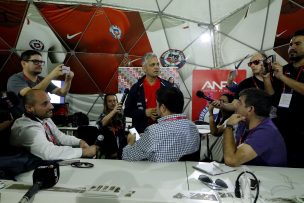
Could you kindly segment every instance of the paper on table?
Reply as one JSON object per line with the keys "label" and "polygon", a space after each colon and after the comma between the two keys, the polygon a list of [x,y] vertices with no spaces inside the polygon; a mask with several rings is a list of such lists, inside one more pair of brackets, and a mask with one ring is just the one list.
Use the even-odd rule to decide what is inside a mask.
{"label": "paper on table", "polygon": [[209,174],[210,175],[217,175],[234,171],[237,169],[227,166],[227,165],[216,162],[211,162],[209,163],[200,163],[197,165],[193,166],[193,168],[205,173]]}

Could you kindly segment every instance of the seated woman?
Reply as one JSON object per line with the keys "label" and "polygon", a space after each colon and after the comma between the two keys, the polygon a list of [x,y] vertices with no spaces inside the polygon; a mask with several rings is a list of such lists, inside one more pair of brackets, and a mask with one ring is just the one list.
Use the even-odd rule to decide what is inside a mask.
{"label": "seated woman", "polygon": [[101,147],[102,152],[105,156],[106,159],[121,159],[122,150],[127,144],[127,140],[126,136],[125,127],[126,123],[125,118],[122,112],[122,104],[118,102],[116,94],[106,94],[104,97],[104,109],[99,118],[97,122],[98,127],[101,133],[104,137],[103,143]]}
{"label": "seated woman", "polygon": [[[225,120],[229,118],[234,112],[232,111],[225,110],[223,109],[219,111],[216,118],[214,118],[213,109],[214,111],[215,106],[210,103],[208,107],[209,113],[209,120],[210,132],[211,136],[209,136],[209,144],[208,148],[209,152],[209,161],[213,161],[223,162],[223,151],[222,147],[223,137],[222,135],[225,128],[224,125]],[[234,97],[230,94],[222,94],[220,97],[220,102],[225,103],[229,103],[233,101]]]}
{"label": "seated woman", "polygon": [[[228,111],[223,109],[219,111],[218,115],[215,120],[214,118],[213,109],[216,107],[210,103],[208,107],[209,113],[209,117],[210,133],[215,136],[221,136],[222,134],[224,129],[222,125],[226,119],[230,117],[234,112],[232,111]],[[230,103],[233,101],[234,97],[230,94],[222,94],[220,97],[219,101],[223,103]]]}

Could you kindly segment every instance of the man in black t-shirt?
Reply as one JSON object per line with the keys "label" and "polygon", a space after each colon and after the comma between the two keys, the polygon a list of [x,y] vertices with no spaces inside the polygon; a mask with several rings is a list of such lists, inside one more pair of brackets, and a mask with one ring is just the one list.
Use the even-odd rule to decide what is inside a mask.
{"label": "man in black t-shirt", "polygon": [[290,62],[292,62],[282,67],[279,63],[274,63],[272,67],[274,72],[275,77],[273,83],[276,101],[278,105],[278,109],[277,113],[278,117],[278,127],[284,137],[287,147],[288,158],[289,166],[294,167],[304,167],[304,150],[303,146],[304,140],[304,130],[303,119],[296,119],[300,116],[304,115],[304,75],[303,71],[304,67],[304,29],[296,31],[290,42],[288,51]]}

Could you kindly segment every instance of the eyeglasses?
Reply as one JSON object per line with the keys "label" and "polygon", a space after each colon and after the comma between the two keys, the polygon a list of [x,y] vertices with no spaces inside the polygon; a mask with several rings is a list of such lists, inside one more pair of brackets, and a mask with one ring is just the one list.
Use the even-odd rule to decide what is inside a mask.
{"label": "eyeglasses", "polygon": [[256,60],[249,62],[248,65],[250,68],[252,64],[256,65],[260,64],[261,60]]}
{"label": "eyeglasses", "polygon": [[261,64],[259,63],[263,60],[255,60],[248,63],[249,68],[252,64],[256,65]]}
{"label": "eyeglasses", "polygon": [[45,61],[33,59],[34,60],[25,60],[23,61],[31,62],[36,65],[41,65],[39,64],[44,65],[45,63]]}
{"label": "eyeglasses", "polygon": [[228,187],[228,186],[224,181],[220,179],[216,179],[214,183],[213,180],[209,177],[205,175],[200,175],[198,179],[207,186],[211,189],[216,190],[220,190],[229,188]]}

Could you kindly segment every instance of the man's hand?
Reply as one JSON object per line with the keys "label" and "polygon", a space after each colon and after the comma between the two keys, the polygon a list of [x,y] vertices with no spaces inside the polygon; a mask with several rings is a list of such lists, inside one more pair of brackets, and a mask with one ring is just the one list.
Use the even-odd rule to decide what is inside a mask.
{"label": "man's hand", "polygon": [[226,125],[235,125],[239,123],[241,121],[245,121],[246,119],[245,117],[239,114],[232,114],[228,120],[227,121]]}
{"label": "man's hand", "polygon": [[74,76],[74,72],[70,71],[68,71],[70,72],[66,74],[65,79],[66,81],[71,80],[72,80]]}
{"label": "man's hand", "polygon": [[63,75],[65,73],[62,72],[62,68],[63,64],[61,64],[59,65],[52,70],[49,74],[52,79],[54,79],[58,78],[58,77]]}
{"label": "man's hand", "polygon": [[97,146],[95,145],[90,146],[85,148],[82,148],[82,157],[94,157],[96,155],[97,151]]}
{"label": "man's hand", "polygon": [[134,134],[129,133],[127,139],[128,145],[133,145],[135,143],[136,139],[136,135]]}
{"label": "man's hand", "polygon": [[80,140],[79,144],[80,148],[86,148],[90,146],[84,141],[84,140]]}
{"label": "man's hand", "polygon": [[280,63],[275,62],[272,64],[272,68],[274,72],[274,76],[279,79],[283,78],[281,77],[285,75],[283,73],[283,69],[282,65],[278,64]]}

